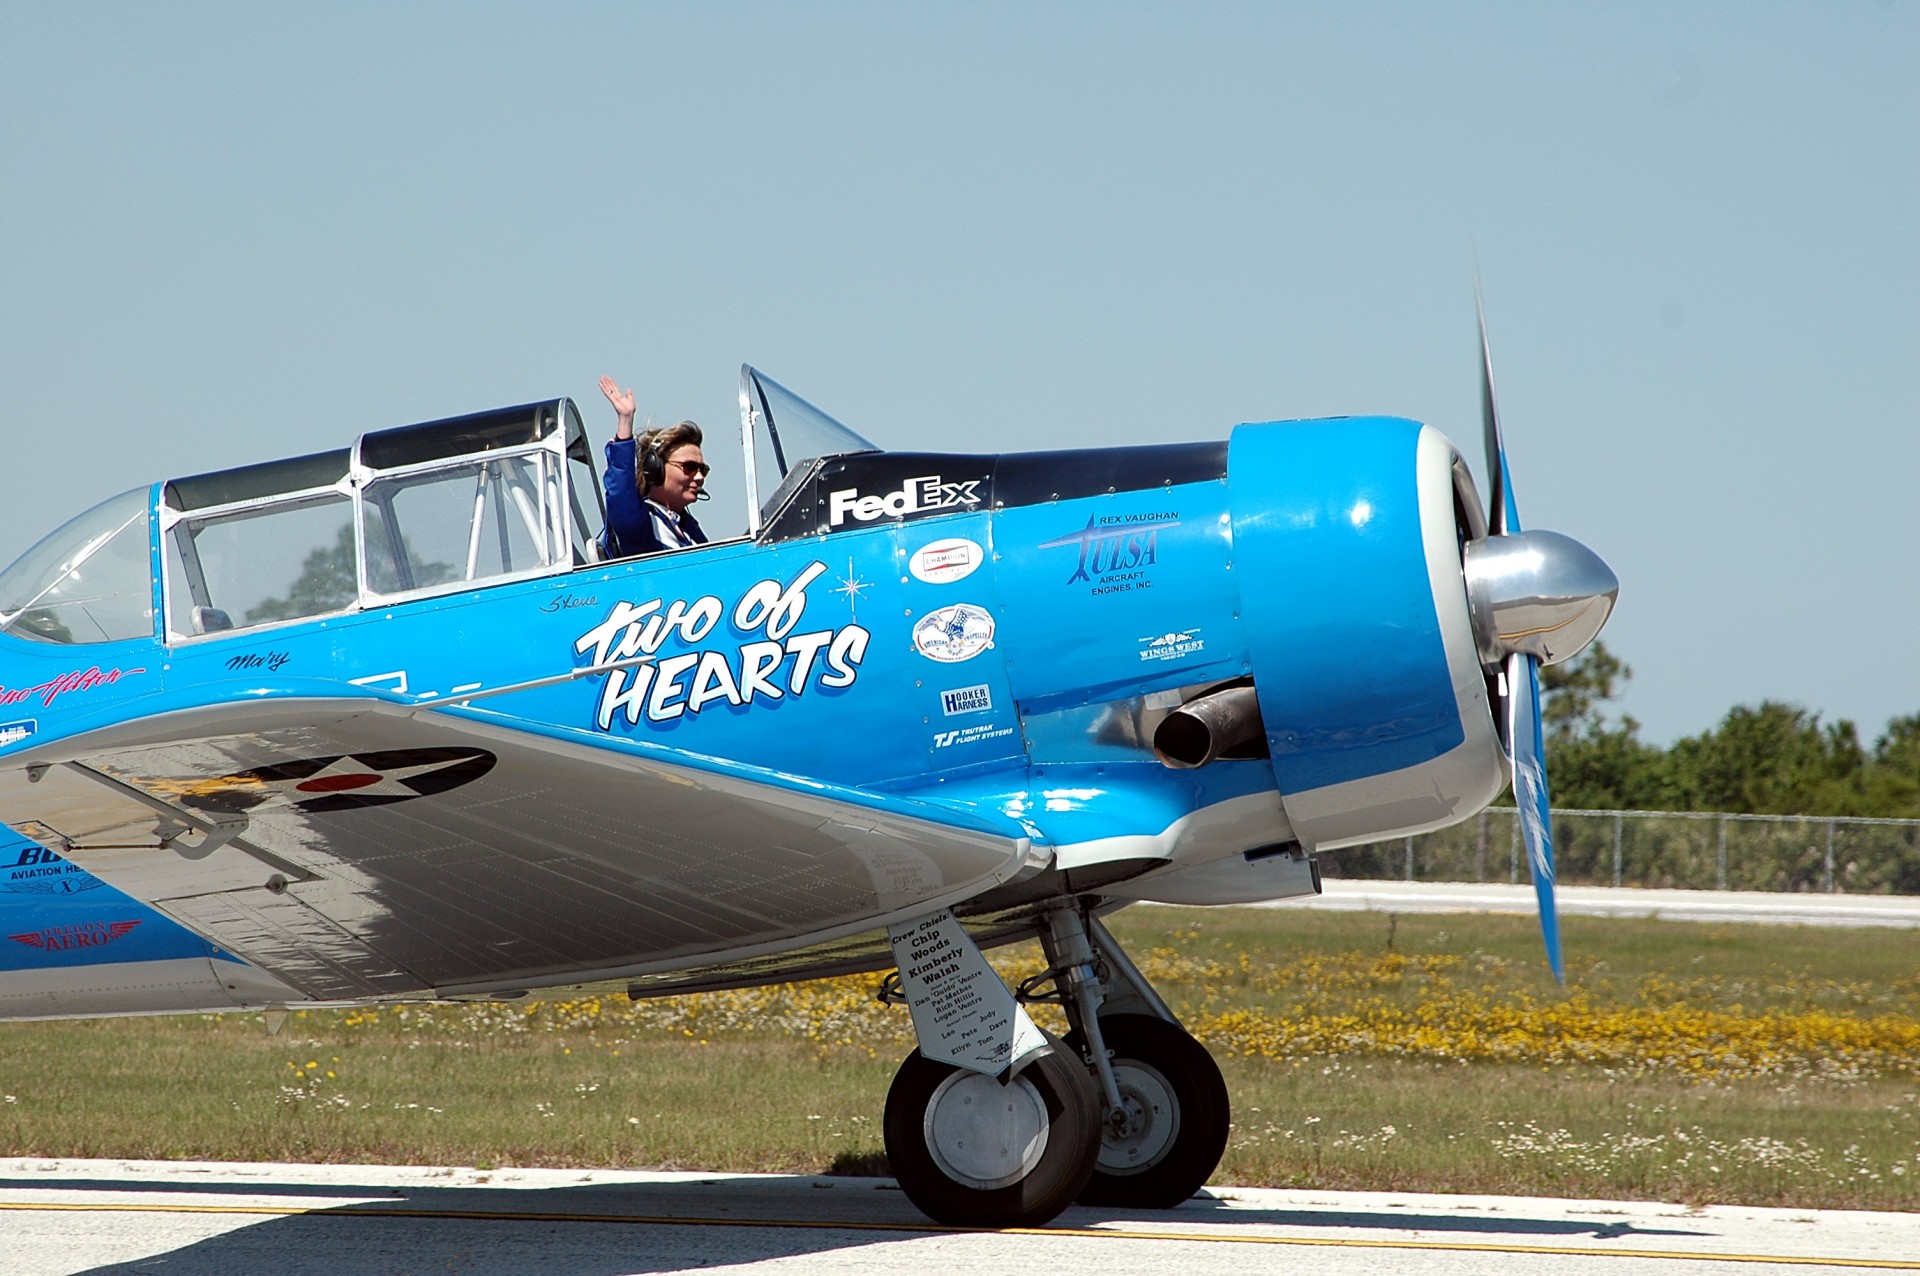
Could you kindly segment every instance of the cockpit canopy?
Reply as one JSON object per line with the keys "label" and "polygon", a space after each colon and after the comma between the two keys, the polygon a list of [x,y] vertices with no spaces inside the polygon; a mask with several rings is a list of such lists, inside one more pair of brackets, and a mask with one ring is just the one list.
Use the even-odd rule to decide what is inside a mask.
{"label": "cockpit canopy", "polygon": [[368,607],[549,572],[585,559],[603,514],[583,426],[571,401],[558,400],[365,434],[353,448],[167,483],[161,500],[170,635],[189,636],[315,616],[357,605]]}
{"label": "cockpit canopy", "polygon": [[[605,500],[579,411],[564,398],[364,434],[351,447],[174,480],[119,495],[61,526],[0,575],[0,632],[35,641],[78,644],[155,638],[178,642],[562,572],[596,560],[595,538],[605,522]],[[750,537],[771,534],[774,520],[834,457],[873,453],[874,445],[769,378],[743,365],[740,392]]]}
{"label": "cockpit canopy", "polygon": [[[591,559],[593,538],[604,521],[604,505],[579,413],[569,400],[561,399],[365,434],[350,448],[175,480],[115,497],[60,528],[0,576],[0,629],[16,636],[52,642],[82,643],[153,637],[155,608],[163,597],[167,638],[177,640],[391,603],[563,570]],[[164,562],[164,591],[156,591],[152,566],[154,540]]]}
{"label": "cockpit canopy", "polygon": [[154,591],[151,569],[151,488],[142,488],[120,494],[88,510],[43,539],[0,575],[0,630],[21,637],[55,643],[95,643],[152,636]]}

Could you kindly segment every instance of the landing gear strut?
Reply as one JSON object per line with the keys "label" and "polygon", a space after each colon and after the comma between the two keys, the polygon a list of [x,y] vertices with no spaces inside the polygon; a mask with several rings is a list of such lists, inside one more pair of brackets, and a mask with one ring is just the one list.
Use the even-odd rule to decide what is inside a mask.
{"label": "landing gear strut", "polygon": [[1207,1050],[1182,1027],[1100,923],[1073,907],[1052,910],[1041,936],[1072,1030],[1065,1042],[1091,1066],[1103,1092],[1101,1142],[1095,1171],[1079,1198],[1082,1203],[1158,1209],[1175,1207],[1199,1190],[1219,1163],[1229,1134],[1230,1104],[1224,1080]]}
{"label": "landing gear strut", "polygon": [[[1120,1097],[1119,1106],[1106,1109],[1096,1169],[1078,1199],[1081,1203],[1159,1209],[1176,1207],[1200,1189],[1219,1163],[1228,1135],[1230,1108],[1225,1081],[1205,1048],[1175,1024],[1149,1015],[1117,1014],[1098,1018]],[[1077,1032],[1066,1038],[1069,1049],[1087,1050],[1085,1037]]]}
{"label": "landing gear strut", "polygon": [[[964,1051],[936,1059],[918,1049],[900,1066],[887,1098],[883,1130],[890,1167],[910,1201],[936,1221],[970,1227],[1037,1226],[1075,1202],[1136,1208],[1173,1208],[1199,1190],[1219,1163],[1229,1130],[1229,1100],[1220,1072],[1205,1049],[1185,1031],[1102,926],[1076,901],[1063,901],[1039,918],[1050,970],[1020,988],[1019,999],[1058,1001],[1073,1030],[1064,1041],[1040,1035],[950,915],[895,929],[896,948],[909,954],[883,997],[909,1000],[923,1047],[936,1040],[947,1051],[991,1023],[1005,1026],[1007,1014],[974,1015],[967,1007],[998,997],[1024,1028],[1028,1044],[1004,1070]],[[949,966],[972,974],[940,974]]]}

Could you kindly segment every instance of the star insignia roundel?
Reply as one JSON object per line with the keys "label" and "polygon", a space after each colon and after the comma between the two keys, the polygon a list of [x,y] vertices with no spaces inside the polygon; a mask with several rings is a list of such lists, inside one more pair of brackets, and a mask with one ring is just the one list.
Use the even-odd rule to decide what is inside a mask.
{"label": "star insignia roundel", "polygon": [[492,769],[497,759],[489,751],[459,747],[436,747],[381,751],[294,760],[250,769],[202,782],[179,798],[184,805],[197,809],[225,813],[241,813],[269,806],[287,806],[313,813],[350,810],[399,802],[443,793],[476,780]]}

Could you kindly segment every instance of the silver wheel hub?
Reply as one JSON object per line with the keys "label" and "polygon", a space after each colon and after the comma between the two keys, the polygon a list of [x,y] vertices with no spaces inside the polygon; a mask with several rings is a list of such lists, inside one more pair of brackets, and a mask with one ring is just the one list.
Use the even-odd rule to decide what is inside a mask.
{"label": "silver wheel hub", "polygon": [[1110,1175],[1138,1172],[1156,1165],[1173,1145],[1180,1129],[1179,1111],[1173,1088],[1161,1072],[1137,1060],[1115,1060],[1113,1068],[1122,1101],[1121,1109],[1109,1112],[1098,1157],[1099,1170]]}
{"label": "silver wheel hub", "polygon": [[956,1183],[978,1190],[991,1190],[1017,1183],[1034,1171],[1046,1150],[1051,1122],[1041,1095],[1027,1079],[1018,1076],[1003,1086],[996,1078],[962,1070],[944,1081],[929,1099],[923,1121],[924,1142],[941,1171]]}

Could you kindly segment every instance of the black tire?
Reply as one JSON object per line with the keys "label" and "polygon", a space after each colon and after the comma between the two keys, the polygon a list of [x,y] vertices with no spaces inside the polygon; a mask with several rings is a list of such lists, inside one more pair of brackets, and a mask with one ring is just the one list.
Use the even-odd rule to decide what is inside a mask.
{"label": "black tire", "polygon": [[[1119,1014],[1101,1017],[1100,1025],[1119,1087],[1133,1115],[1125,1133],[1102,1121],[1102,1140],[1095,1171],[1079,1198],[1083,1204],[1158,1209],[1175,1208],[1202,1188],[1224,1154],[1230,1123],[1230,1103],[1225,1081],[1207,1049],[1177,1025],[1149,1015]],[[1065,1043],[1084,1058],[1084,1037],[1075,1031]]]}
{"label": "black tire", "polygon": [[[959,1226],[992,1228],[1044,1225],[1077,1199],[1092,1174],[1098,1147],[1100,1101],[1091,1077],[1076,1056],[1057,1044],[1029,1063],[1003,1087],[997,1079],[926,1058],[916,1049],[897,1071],[886,1101],[883,1132],[890,1169],[910,1201],[936,1222]],[[1004,1122],[993,1129],[1014,1136],[1003,1148],[967,1140],[980,1127],[975,1109],[981,1101],[995,1105],[995,1121],[1006,1104]]]}

